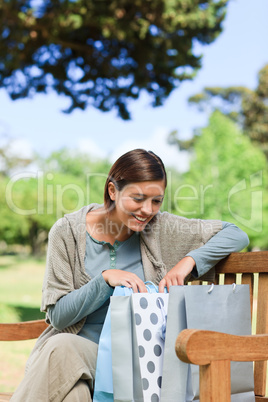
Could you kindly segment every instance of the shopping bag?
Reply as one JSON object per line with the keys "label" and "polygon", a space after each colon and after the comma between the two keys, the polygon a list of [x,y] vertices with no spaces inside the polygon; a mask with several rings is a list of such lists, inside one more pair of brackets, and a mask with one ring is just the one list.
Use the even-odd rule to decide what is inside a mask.
{"label": "shopping bag", "polygon": [[138,390],[142,389],[142,399],[139,391],[139,395],[134,393],[135,400],[149,401],[156,402],[160,400],[160,396],[162,383],[162,373],[165,339],[167,310],[169,294],[165,293],[161,294],[136,293],[131,296],[132,310],[134,319],[133,328],[133,357],[137,356],[138,349],[138,358],[141,380],[141,386],[138,382],[138,376],[134,377],[138,386]]}
{"label": "shopping bag", "polygon": [[161,402],[185,402],[188,371],[188,365],[179,360],[175,352],[175,344],[178,334],[183,330],[187,328],[184,291],[184,286],[171,286],[169,292],[168,310],[165,342],[163,368],[162,373]]}
{"label": "shopping bag", "polygon": [[[222,332],[235,335],[251,335],[251,315],[249,289],[248,285],[237,285],[227,285],[187,286],[183,287],[185,298],[185,310],[186,314],[187,328],[194,329],[194,328]],[[253,363],[249,362],[231,362],[231,402],[255,402],[253,372]],[[195,365],[189,365],[186,398],[186,402],[199,401],[199,367]]]}
{"label": "shopping bag", "polygon": [[111,343],[110,330],[111,326],[110,307],[107,312],[105,320],[99,341],[97,360],[96,366],[95,381],[94,391],[93,398],[93,402],[106,402],[113,401],[113,387],[112,383],[111,360]]}
{"label": "shopping bag", "polygon": [[[218,331],[223,332],[240,335],[249,335],[251,332],[251,321],[249,289],[247,285],[238,285],[236,286],[230,285],[218,286],[170,286],[166,335],[163,367],[161,397],[161,402],[183,402],[198,401],[199,395],[199,367],[194,365],[188,365],[179,360],[176,355],[174,346],[178,333],[187,328],[194,328]],[[251,363],[242,363],[232,362],[232,394],[231,398],[232,402],[255,402],[253,388],[253,369]]]}
{"label": "shopping bag", "polygon": [[130,402],[134,401],[133,378],[134,374],[139,377],[141,373],[137,372],[138,367],[134,367],[133,358],[133,352],[132,347],[133,343],[132,334],[132,322],[131,301],[130,296],[118,296],[114,297],[111,297],[111,343],[112,365],[113,393],[114,401],[119,402]]}

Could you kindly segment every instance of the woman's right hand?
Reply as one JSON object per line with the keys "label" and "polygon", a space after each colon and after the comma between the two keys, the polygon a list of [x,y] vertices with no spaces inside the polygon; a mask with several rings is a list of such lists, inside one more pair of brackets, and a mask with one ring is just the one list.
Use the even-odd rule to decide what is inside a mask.
{"label": "woman's right hand", "polygon": [[134,293],[141,292],[147,292],[147,289],[144,283],[136,274],[126,271],[119,270],[115,269],[110,269],[102,272],[103,277],[107,284],[108,284],[112,287],[119,286],[124,286],[130,288],[132,288]]}

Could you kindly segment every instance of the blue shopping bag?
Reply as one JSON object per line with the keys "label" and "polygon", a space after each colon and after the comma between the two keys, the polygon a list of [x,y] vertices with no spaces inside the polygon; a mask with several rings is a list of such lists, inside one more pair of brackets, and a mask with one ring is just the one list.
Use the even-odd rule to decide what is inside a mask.
{"label": "blue shopping bag", "polygon": [[[93,398],[93,402],[114,402],[113,388],[112,365],[111,340],[111,311],[109,306],[100,337],[99,342],[97,361],[95,379],[94,393]],[[126,296],[132,294],[132,289],[127,288],[118,286],[114,291],[113,296]]]}

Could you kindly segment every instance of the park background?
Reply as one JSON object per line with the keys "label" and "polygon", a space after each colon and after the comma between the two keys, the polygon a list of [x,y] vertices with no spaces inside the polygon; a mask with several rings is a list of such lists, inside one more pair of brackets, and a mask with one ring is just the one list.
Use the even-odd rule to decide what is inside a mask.
{"label": "park background", "polygon": [[[127,101],[131,119],[125,120],[119,117],[116,109],[105,112],[90,106],[84,110],[76,109],[69,114],[61,112],[70,105],[67,98],[52,91],[12,101],[4,87],[0,90],[1,115],[0,120],[0,215],[0,322],[24,321],[44,317],[40,310],[42,281],[45,267],[45,256],[48,232],[53,223],[63,215],[91,202],[102,202],[103,184],[110,165],[122,153],[134,148],[143,148],[152,150],[162,158],[167,167],[169,184],[163,209],[183,216],[204,219],[219,219],[235,223],[249,234],[250,242],[248,250],[264,250],[268,248],[268,193],[267,189],[268,87],[268,27],[267,23],[268,3],[264,0],[235,0],[228,2],[222,32],[210,45],[194,44],[194,52],[203,54],[201,67],[193,79],[184,81],[164,100],[163,105],[152,108],[150,95],[142,90],[139,99]],[[34,342],[29,341],[5,346],[0,343],[0,361],[9,361],[8,367],[0,373],[0,391],[12,391],[22,377],[24,364]],[[206,86],[215,90],[203,92]]]}

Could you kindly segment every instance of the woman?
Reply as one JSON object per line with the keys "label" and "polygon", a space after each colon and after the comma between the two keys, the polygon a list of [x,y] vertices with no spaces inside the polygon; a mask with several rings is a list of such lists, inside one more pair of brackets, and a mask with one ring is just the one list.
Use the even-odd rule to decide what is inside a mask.
{"label": "woman", "polygon": [[98,341],[109,303],[114,287],[120,285],[132,288],[134,292],[147,292],[143,281],[150,280],[159,285],[160,293],[172,285],[182,285],[191,277],[213,280],[213,265],[233,251],[239,251],[248,245],[248,236],[234,225],[225,222],[188,219],[159,211],[163,200],[167,182],[165,168],[160,158],[150,151],[136,149],[123,155],[115,162],[110,171],[105,185],[104,196],[104,205],[91,204],[76,212],[66,215],[55,224],[50,230],[46,270],[43,287],[42,310],[47,313],[47,320],[50,325],[39,338],[27,364],[26,375],[13,396],[12,401],[30,402],[45,401],[69,402],[82,401],[90,401],[93,391]]}

